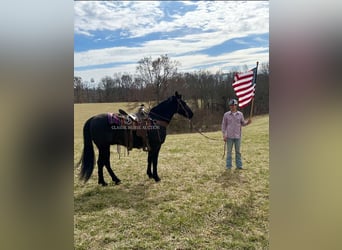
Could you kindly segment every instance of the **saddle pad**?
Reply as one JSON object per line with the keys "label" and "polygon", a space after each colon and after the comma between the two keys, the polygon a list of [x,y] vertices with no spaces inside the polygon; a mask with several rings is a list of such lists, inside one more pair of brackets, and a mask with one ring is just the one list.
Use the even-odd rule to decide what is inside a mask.
{"label": "saddle pad", "polygon": [[121,125],[120,119],[117,114],[113,113],[109,113],[107,114],[108,122],[111,125],[115,124],[113,125]]}

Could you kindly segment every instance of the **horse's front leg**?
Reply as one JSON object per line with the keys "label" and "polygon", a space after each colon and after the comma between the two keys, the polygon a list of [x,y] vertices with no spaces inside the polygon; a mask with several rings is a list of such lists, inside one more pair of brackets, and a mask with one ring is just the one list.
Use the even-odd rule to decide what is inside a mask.
{"label": "horse's front leg", "polygon": [[158,166],[158,159],[160,148],[159,146],[157,149],[153,151],[152,156],[153,172],[153,177],[157,183],[158,182],[161,180],[158,175],[157,164]]}
{"label": "horse's front leg", "polygon": [[152,158],[152,151],[150,151],[148,152],[147,167],[147,174],[149,178],[153,178],[152,171],[151,173]]}

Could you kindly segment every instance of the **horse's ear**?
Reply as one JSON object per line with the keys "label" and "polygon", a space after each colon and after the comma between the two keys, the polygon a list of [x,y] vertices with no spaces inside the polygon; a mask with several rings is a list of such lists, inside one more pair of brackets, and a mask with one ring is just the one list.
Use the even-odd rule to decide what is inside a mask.
{"label": "horse's ear", "polygon": [[182,97],[182,95],[179,95],[177,90],[175,93],[176,98],[181,99]]}

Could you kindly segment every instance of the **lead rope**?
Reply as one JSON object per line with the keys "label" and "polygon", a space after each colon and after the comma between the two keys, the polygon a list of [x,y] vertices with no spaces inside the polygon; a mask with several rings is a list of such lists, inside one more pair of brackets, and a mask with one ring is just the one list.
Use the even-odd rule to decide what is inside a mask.
{"label": "lead rope", "polygon": [[[211,138],[205,135],[198,129],[196,129],[197,132],[206,138],[211,140],[215,140],[219,141],[220,139],[215,138]],[[178,99],[178,103],[177,110],[178,112],[179,106],[182,106],[183,109],[186,113],[189,118],[187,110],[184,107],[180,101]],[[224,159],[226,150],[226,141],[224,141],[224,147],[222,159]],[[190,125],[192,129],[193,127],[192,120],[188,120],[190,121]]]}
{"label": "lead rope", "polygon": [[[195,128],[196,131],[197,132],[204,137],[210,140],[213,140],[220,141],[220,139],[214,138],[209,137],[203,134],[200,130]],[[226,143],[224,140],[224,146],[222,159],[224,159],[226,151]],[[189,120],[191,128],[194,128],[193,125],[192,120]]]}

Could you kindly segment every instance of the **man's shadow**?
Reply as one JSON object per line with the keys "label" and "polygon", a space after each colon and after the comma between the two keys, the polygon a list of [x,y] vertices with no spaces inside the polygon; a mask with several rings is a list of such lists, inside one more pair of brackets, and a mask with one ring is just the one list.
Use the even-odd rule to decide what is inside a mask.
{"label": "man's shadow", "polygon": [[244,175],[244,170],[231,169],[229,170],[224,170],[222,173],[216,180],[217,183],[221,183],[221,184],[223,188],[236,187],[241,186],[242,183],[246,183],[247,181]]}

